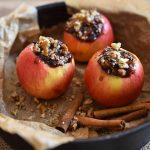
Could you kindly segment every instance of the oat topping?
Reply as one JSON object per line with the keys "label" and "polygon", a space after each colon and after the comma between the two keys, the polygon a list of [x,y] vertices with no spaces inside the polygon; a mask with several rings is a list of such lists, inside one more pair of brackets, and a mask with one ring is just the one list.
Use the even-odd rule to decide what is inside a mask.
{"label": "oat topping", "polygon": [[107,47],[100,56],[98,60],[98,62],[101,66],[104,71],[111,75],[113,75],[123,77],[129,77],[133,72],[134,74],[135,68],[135,59],[136,59],[132,54],[125,50],[121,48],[121,43],[113,43],[112,42],[111,47]]}
{"label": "oat topping", "polygon": [[69,20],[66,25],[66,31],[73,34],[76,37],[81,40],[88,41],[92,41],[96,40],[97,37],[102,33],[104,21],[100,13],[95,10],[81,10],[81,11],[73,15]]}
{"label": "oat topping", "polygon": [[61,66],[65,64],[70,62],[72,57],[69,51],[68,50],[67,46],[60,41],[58,40],[54,40],[53,38],[49,37],[40,36],[38,41],[35,43],[34,44],[33,50],[36,55],[42,60],[50,66],[53,67]]}

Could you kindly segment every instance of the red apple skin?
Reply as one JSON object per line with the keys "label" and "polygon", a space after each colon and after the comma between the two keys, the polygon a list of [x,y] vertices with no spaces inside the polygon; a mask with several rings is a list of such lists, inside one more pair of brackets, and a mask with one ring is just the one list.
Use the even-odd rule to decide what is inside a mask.
{"label": "red apple skin", "polygon": [[31,44],[25,48],[20,54],[17,59],[16,65],[16,69],[20,82],[23,87],[29,94],[38,98],[47,99],[47,100],[58,97],[61,94],[66,90],[70,83],[73,77],[74,73],[75,63],[74,65],[74,61],[73,57],[71,62],[66,64],[63,66],[54,67],[50,67],[39,59],[33,52],[32,50],[34,44]]}
{"label": "red apple skin", "polygon": [[97,53],[93,55],[93,56],[90,60],[85,71],[85,76],[84,74],[85,82],[86,86],[89,93],[94,100],[103,105],[107,107],[118,107],[130,104],[131,103],[138,97],[142,88],[144,81],[144,74],[143,67],[139,59],[133,54],[137,59],[136,62],[136,66],[135,64],[136,71],[129,77],[123,78],[116,76],[110,75],[104,72],[98,62],[97,63],[98,57],[101,53],[101,51],[98,51]]}
{"label": "red apple skin", "polygon": [[82,41],[78,39],[70,33],[66,32],[65,30],[64,35],[64,42],[68,47],[70,51],[73,55],[75,59],[76,60],[81,62],[85,62],[89,61],[89,60],[96,51],[103,49],[112,43],[114,39],[113,31],[110,23],[108,19],[103,15],[102,16],[104,20],[104,27],[102,33],[96,40],[92,42],[88,42]]}

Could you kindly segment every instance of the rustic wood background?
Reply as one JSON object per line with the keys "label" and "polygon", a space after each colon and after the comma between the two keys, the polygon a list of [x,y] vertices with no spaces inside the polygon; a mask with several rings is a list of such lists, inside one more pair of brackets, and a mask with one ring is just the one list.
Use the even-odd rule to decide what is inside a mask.
{"label": "rustic wood background", "polygon": [[24,2],[29,4],[35,6],[41,5],[49,3],[61,1],[62,0],[0,0],[0,17],[8,14],[13,10],[23,3],[24,3]]}

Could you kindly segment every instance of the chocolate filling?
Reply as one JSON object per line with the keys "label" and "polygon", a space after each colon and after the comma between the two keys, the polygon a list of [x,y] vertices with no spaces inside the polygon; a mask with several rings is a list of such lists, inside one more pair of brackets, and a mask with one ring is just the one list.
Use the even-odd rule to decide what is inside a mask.
{"label": "chocolate filling", "polygon": [[81,40],[88,41],[92,41],[96,40],[98,36],[102,33],[104,22],[100,13],[95,10],[81,10],[80,12],[73,15],[69,20],[66,25],[66,26],[65,30],[70,33],[74,35],[76,37]]}
{"label": "chocolate filling", "polygon": [[128,77],[133,73],[135,72],[135,59],[136,59],[132,54],[127,51],[123,50],[125,49],[120,48],[121,44],[119,47],[117,47],[118,45],[114,43],[113,42],[112,47],[108,47],[104,49],[104,50],[100,56],[98,60],[98,62],[101,66],[104,71],[109,74],[112,75],[123,77]]}
{"label": "chocolate filling", "polygon": [[59,40],[55,40],[52,38],[48,37],[40,36],[38,41],[35,43],[34,44],[33,51],[43,62],[47,64],[51,67],[63,66],[65,64],[71,62],[72,57],[69,51],[68,50],[67,46],[60,41]]}

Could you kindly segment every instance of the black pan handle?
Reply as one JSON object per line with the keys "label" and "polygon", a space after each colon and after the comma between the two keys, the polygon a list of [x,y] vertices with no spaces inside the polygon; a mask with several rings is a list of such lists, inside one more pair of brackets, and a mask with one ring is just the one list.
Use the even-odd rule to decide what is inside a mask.
{"label": "black pan handle", "polygon": [[40,28],[52,27],[51,26],[53,25],[57,24],[57,23],[65,21],[69,16],[67,12],[67,7],[65,3],[63,2],[59,2],[57,3],[53,3],[40,6],[36,7],[37,8],[38,16],[38,21]]}

